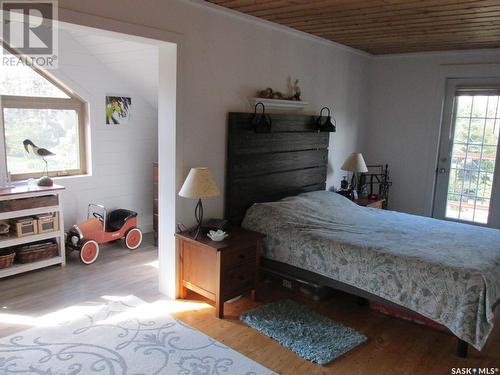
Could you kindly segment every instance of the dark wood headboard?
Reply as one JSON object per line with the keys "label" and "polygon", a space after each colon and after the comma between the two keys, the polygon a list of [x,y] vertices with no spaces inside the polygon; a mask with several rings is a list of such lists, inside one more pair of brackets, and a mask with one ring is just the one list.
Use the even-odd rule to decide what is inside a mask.
{"label": "dark wood headboard", "polygon": [[327,172],[329,132],[318,132],[316,125],[317,116],[288,114],[270,114],[272,125],[270,133],[255,133],[250,122],[252,113],[228,113],[228,136],[225,204],[225,216],[231,223],[240,224],[246,211],[253,203],[275,201],[287,196],[295,195],[305,192],[325,189]]}

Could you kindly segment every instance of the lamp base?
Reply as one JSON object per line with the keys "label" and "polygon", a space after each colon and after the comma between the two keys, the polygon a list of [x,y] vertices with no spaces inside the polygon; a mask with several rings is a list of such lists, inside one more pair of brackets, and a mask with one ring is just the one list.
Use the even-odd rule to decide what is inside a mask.
{"label": "lamp base", "polygon": [[197,223],[196,227],[194,229],[194,239],[196,240],[202,232],[203,211],[203,207],[202,203],[201,198],[200,198],[195,208],[195,216]]}

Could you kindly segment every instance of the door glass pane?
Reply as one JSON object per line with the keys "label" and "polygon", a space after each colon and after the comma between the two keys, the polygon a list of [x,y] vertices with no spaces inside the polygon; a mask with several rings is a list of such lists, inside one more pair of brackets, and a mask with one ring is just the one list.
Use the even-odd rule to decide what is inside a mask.
{"label": "door glass pane", "polygon": [[451,167],[449,177],[446,213],[447,218],[486,224],[488,220],[489,209],[498,143],[500,122],[499,96],[469,96],[465,95],[457,97],[456,104],[456,114],[454,126]]}
{"label": "door glass pane", "polygon": [[470,118],[462,117],[458,117],[456,118],[455,127],[455,142],[458,143],[466,143],[468,140],[469,132]]}
{"label": "door glass pane", "polygon": [[461,117],[470,118],[471,114],[472,104],[472,96],[459,96],[457,99],[457,117]]}

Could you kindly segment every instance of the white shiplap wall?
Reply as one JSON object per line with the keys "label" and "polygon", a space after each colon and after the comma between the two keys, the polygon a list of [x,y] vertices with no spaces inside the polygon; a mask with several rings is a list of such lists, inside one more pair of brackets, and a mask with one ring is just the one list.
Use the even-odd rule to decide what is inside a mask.
{"label": "white shiplap wall", "polygon": [[[57,183],[64,185],[67,189],[63,200],[66,228],[86,217],[88,203],[95,202],[110,208],[127,208],[139,212],[139,226],[146,231],[152,230],[152,198],[151,163],[157,159],[157,108],[147,99],[157,95],[157,86],[145,90],[143,85],[136,85],[124,75],[122,71],[115,71],[112,66],[104,63],[93,53],[91,44],[84,46],[78,42],[72,34],[62,28],[59,35],[59,69],[50,72],[75,91],[89,103],[90,117],[90,153],[91,175],[87,176],[57,179]],[[113,126],[105,124],[105,95],[120,95],[132,97],[131,121],[125,125]],[[157,55],[151,58],[140,67],[145,71],[158,70],[158,60]],[[129,54],[133,60],[134,51],[130,50]],[[97,43],[98,37],[92,39]]]}

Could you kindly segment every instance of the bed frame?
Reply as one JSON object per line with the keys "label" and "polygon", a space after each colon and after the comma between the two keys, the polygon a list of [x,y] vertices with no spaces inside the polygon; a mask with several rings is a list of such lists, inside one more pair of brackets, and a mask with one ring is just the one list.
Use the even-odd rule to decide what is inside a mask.
{"label": "bed frame", "polygon": [[[328,160],[329,132],[317,132],[317,116],[306,115],[274,114],[268,115],[271,122],[270,132],[266,133],[256,132],[253,123],[255,118],[253,113],[228,113],[228,137],[225,206],[225,218],[233,224],[240,225],[245,213],[253,203],[274,201],[289,196],[311,191],[325,190]],[[407,311],[408,309],[350,285],[284,263],[262,258],[261,266],[273,272],[340,290],[365,299],[379,302]],[[458,339],[456,355],[462,358],[467,357],[468,345],[465,341]]]}

